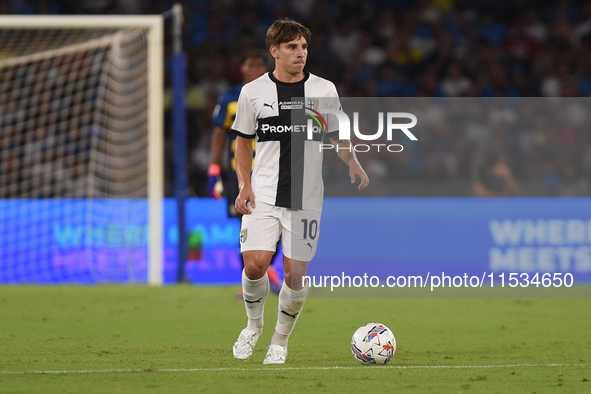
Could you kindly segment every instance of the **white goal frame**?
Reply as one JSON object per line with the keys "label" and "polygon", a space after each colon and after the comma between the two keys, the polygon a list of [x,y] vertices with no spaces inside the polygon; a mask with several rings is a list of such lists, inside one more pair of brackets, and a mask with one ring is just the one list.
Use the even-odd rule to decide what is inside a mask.
{"label": "white goal frame", "polygon": [[76,28],[80,29],[139,28],[148,29],[147,40],[148,47],[147,62],[148,104],[148,205],[149,209],[148,270],[148,285],[162,285],[163,281],[163,197],[164,175],[164,137],[163,96],[164,87],[163,80],[163,65],[164,61],[163,38],[164,18],[160,15],[135,15],[131,16],[115,15],[59,15],[51,16],[41,15],[37,16],[5,15],[0,17],[0,25],[4,29],[31,29],[35,28],[56,29]]}

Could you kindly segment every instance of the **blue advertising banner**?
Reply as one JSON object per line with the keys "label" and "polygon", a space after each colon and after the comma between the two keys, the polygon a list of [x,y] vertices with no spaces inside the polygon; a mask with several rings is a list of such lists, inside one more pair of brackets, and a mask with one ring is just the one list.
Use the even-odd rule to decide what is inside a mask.
{"label": "blue advertising banner", "polygon": [[145,283],[147,279],[147,204],[145,199],[10,199],[0,201],[0,283]]}
{"label": "blue advertising banner", "polygon": [[[188,256],[185,268],[185,275],[192,283],[201,284],[227,284],[240,282],[242,267],[239,252],[239,244],[240,222],[237,218],[227,218],[226,200],[219,201],[208,199],[187,199],[187,216]],[[165,260],[164,275],[165,283],[172,283],[176,280],[177,264],[177,240],[176,202],[172,199],[167,199],[165,203],[164,238]]]}
{"label": "blue advertising banner", "polygon": [[324,206],[318,250],[315,258],[309,269],[309,275],[376,275],[383,281],[387,276],[436,274],[477,276],[501,273],[571,273],[575,282],[591,282],[591,198],[392,198],[350,199],[327,199]]}
{"label": "blue advertising banner", "polygon": [[[591,198],[326,198],[320,226],[318,251],[308,270],[310,276],[375,275],[384,281],[387,276],[410,275],[479,275],[494,273],[571,273],[575,283],[591,282]],[[139,199],[99,201],[68,199],[0,200],[0,283],[146,283],[147,235],[146,201]],[[239,220],[226,218],[225,202],[208,199],[188,199],[187,204],[188,260],[185,271],[189,280],[196,284],[239,284],[241,265],[238,250]],[[175,283],[177,233],[174,199],[166,199],[165,204],[164,232],[164,275],[166,283]],[[126,218],[119,215],[101,215],[107,203],[111,212],[127,212]]]}

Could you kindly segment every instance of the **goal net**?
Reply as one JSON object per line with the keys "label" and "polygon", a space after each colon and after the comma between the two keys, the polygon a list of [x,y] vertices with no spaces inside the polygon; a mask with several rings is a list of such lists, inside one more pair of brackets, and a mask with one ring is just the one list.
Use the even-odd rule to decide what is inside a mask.
{"label": "goal net", "polygon": [[147,26],[107,26],[95,25],[68,27],[33,25],[8,26],[0,21],[0,283],[64,283],[144,282],[157,283],[162,280],[148,269],[160,270],[158,258],[150,248],[150,237],[155,240],[161,230],[151,226],[158,223],[158,210],[150,212],[150,208],[162,203],[161,193],[149,190],[157,187],[161,169],[148,165],[154,157],[149,148],[156,141],[149,135],[158,129],[150,126],[150,122],[159,122],[149,113],[155,97],[151,97],[150,84],[159,84],[149,77],[150,35],[157,34]]}

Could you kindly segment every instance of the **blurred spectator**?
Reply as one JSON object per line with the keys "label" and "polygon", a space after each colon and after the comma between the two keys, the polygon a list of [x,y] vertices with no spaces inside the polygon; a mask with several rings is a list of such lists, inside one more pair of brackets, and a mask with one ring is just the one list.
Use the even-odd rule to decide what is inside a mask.
{"label": "blurred spectator", "polygon": [[441,90],[444,95],[450,97],[454,97],[463,96],[471,87],[472,83],[467,77],[463,75],[460,66],[457,64],[452,64],[449,68],[447,76],[441,83]]}
{"label": "blurred spectator", "polygon": [[504,154],[495,149],[491,149],[485,153],[481,163],[476,169],[476,177],[474,187],[474,195],[481,197],[504,196],[511,196],[517,194],[517,184],[509,167],[506,162]]}

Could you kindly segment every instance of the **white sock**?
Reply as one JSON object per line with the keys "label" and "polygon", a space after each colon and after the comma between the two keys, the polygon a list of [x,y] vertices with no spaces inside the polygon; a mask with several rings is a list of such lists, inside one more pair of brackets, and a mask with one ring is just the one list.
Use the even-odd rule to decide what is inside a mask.
{"label": "white sock", "polygon": [[248,279],[243,269],[242,276],[242,281],[243,297],[248,318],[248,323],[247,327],[257,332],[262,332],[263,324],[264,305],[269,291],[269,281],[266,273],[262,278],[254,280]]}
{"label": "white sock", "polygon": [[279,345],[285,347],[287,346],[288,340],[291,333],[303,308],[306,299],[308,294],[308,282],[301,290],[293,291],[284,282],[279,295],[279,301],[278,316],[275,331],[271,340],[271,344]]}

